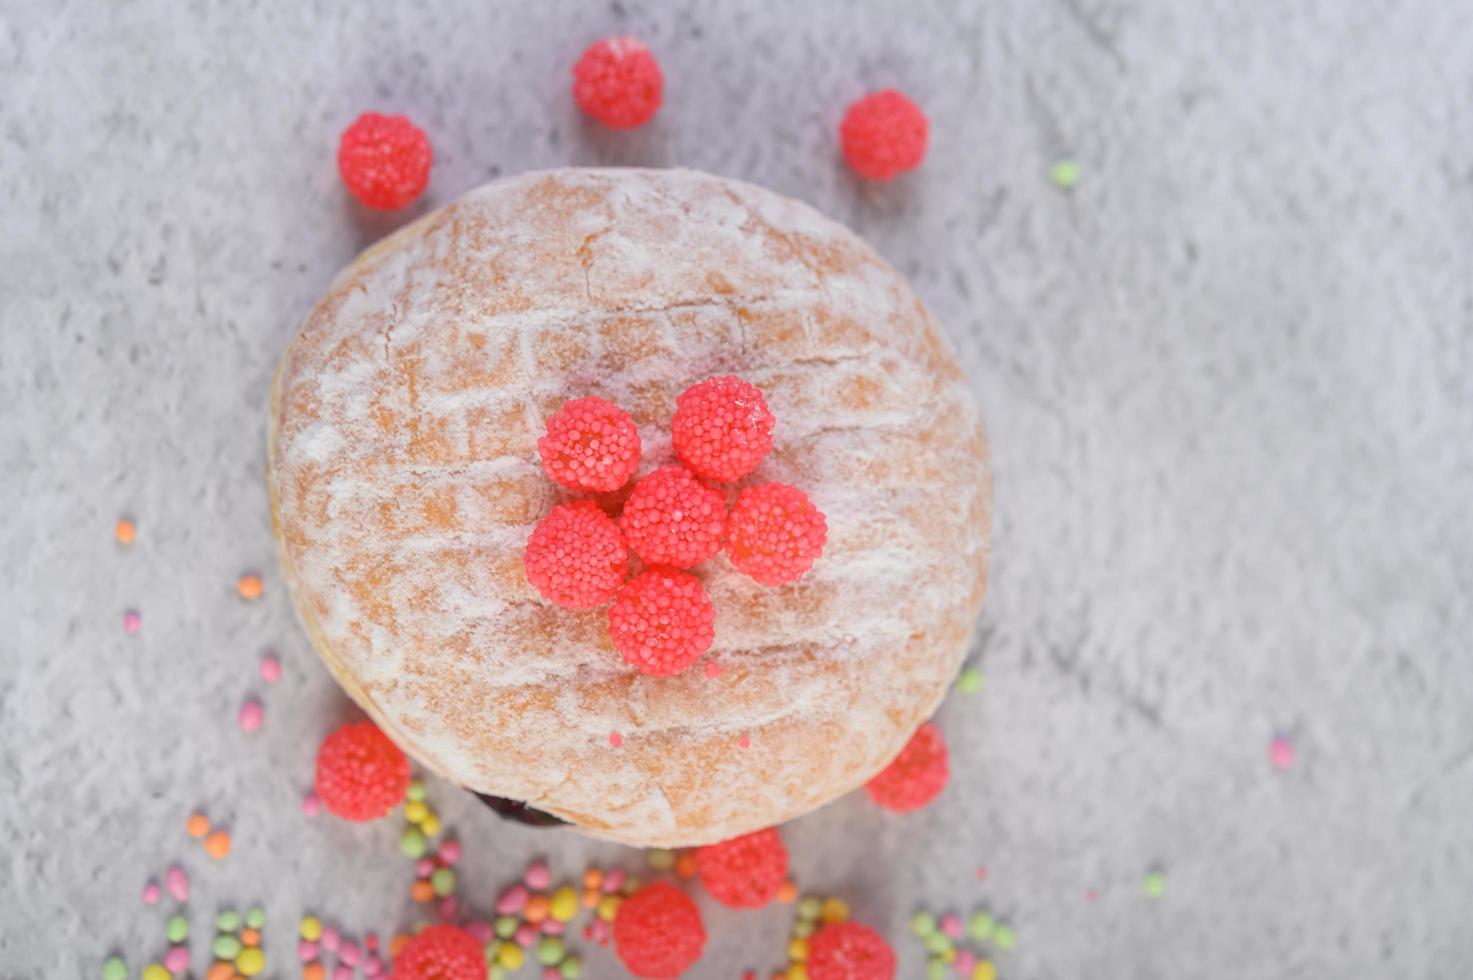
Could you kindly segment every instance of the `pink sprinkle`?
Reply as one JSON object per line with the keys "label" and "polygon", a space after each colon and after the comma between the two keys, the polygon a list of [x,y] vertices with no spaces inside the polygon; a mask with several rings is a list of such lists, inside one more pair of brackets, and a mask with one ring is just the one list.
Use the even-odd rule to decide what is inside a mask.
{"label": "pink sprinkle", "polygon": [[529,898],[528,890],[523,886],[519,884],[507,888],[498,899],[496,905],[496,912],[500,915],[513,915],[519,913],[526,905]]}
{"label": "pink sprinkle", "polygon": [[161,897],[161,890],[159,885],[155,882],[150,880],[145,885],[142,891],[142,899],[145,904],[152,905],[157,904]]}
{"label": "pink sprinkle", "polygon": [[438,906],[439,915],[442,921],[453,921],[459,913],[459,901],[454,895],[443,897]]}
{"label": "pink sprinkle", "polygon": [[490,944],[495,938],[492,926],[484,921],[476,921],[465,924],[464,928],[466,932],[483,945]]}
{"label": "pink sprinkle", "polygon": [[309,791],[303,797],[301,806],[303,814],[308,817],[314,817],[319,813],[321,805],[320,799],[314,791]]}
{"label": "pink sprinkle", "polygon": [[435,862],[430,858],[420,858],[416,863],[416,876],[421,879],[428,878],[435,871]]}
{"label": "pink sprinkle", "polygon": [[260,702],[254,699],[248,699],[242,702],[238,712],[238,725],[243,731],[254,732],[261,727],[264,717],[264,710]]}
{"label": "pink sprinkle", "polygon": [[370,931],[364,936],[364,946],[371,951],[375,951],[378,949],[379,939],[376,932]]}
{"label": "pink sprinkle", "polygon": [[749,736],[743,735],[739,740],[739,746],[744,749],[749,748],[751,743]]}
{"label": "pink sprinkle", "polygon": [[1285,771],[1293,766],[1296,758],[1296,751],[1292,742],[1285,736],[1277,736],[1272,739],[1269,749],[1269,758],[1272,765],[1280,771]]}
{"label": "pink sprinkle", "polygon": [[189,878],[185,871],[178,865],[173,865],[167,870],[165,878],[165,886],[172,897],[178,902],[187,902],[189,895]]}
{"label": "pink sprinkle", "polygon": [[561,980],[562,976],[562,972],[558,967],[552,966],[545,966],[542,974],[543,980]]}
{"label": "pink sprinkle", "polygon": [[565,923],[557,921],[549,916],[543,922],[541,926],[542,932],[547,935],[558,936],[563,934],[566,927]]}
{"label": "pink sprinkle", "polygon": [[602,886],[604,893],[611,894],[618,892],[623,886],[625,879],[625,873],[623,869],[616,868],[609,871],[604,877]]}
{"label": "pink sprinkle", "polygon": [[279,658],[272,654],[268,654],[262,657],[259,666],[260,678],[267,683],[275,683],[282,676],[282,666]]}
{"label": "pink sprinkle", "polygon": [[961,937],[963,932],[963,925],[958,915],[951,913],[942,916],[939,923],[941,931],[947,936],[953,939],[957,939]]}
{"label": "pink sprinkle", "polygon": [[334,969],[332,975],[332,980],[353,980],[354,971],[353,967],[340,962]]}
{"label": "pink sprinkle", "polygon": [[187,946],[173,946],[165,954],[162,962],[164,967],[171,973],[177,975],[188,970],[190,963],[190,952]]}
{"label": "pink sprinkle", "polygon": [[318,954],[318,946],[316,942],[304,939],[302,939],[298,942],[297,951],[299,960],[304,963],[310,962],[316,959]]}
{"label": "pink sprinkle", "polygon": [[1097,889],[1091,888],[1085,892],[1085,900],[1092,903],[1097,901],[1099,897],[1099,893]]}
{"label": "pink sprinkle", "polygon": [[551,883],[551,874],[546,864],[539,862],[534,862],[526,868],[523,880],[528,887],[535,890],[542,890],[548,888]]}
{"label": "pink sprinkle", "polygon": [[322,931],[321,940],[322,947],[330,952],[335,952],[339,949],[341,940],[339,934],[335,928],[329,926],[325,926]]}
{"label": "pink sprinkle", "polygon": [[122,624],[124,632],[128,635],[133,635],[138,633],[141,628],[141,615],[138,611],[130,609],[124,612],[122,619]]}
{"label": "pink sprinkle", "polygon": [[976,965],[976,955],[969,950],[958,950],[956,959],[953,965],[958,976],[970,979]]}
{"label": "pink sprinkle", "polygon": [[620,747],[623,741],[623,737],[619,732],[615,731],[609,735],[609,743],[611,747],[616,748]]}
{"label": "pink sprinkle", "polygon": [[367,959],[364,965],[364,972],[367,977],[377,977],[382,973],[383,967],[382,961],[376,956],[372,956]]}
{"label": "pink sprinkle", "polygon": [[342,939],[339,945],[338,956],[342,963],[353,966],[358,963],[362,955],[361,949],[357,943],[349,939]]}
{"label": "pink sprinkle", "polygon": [[714,678],[723,674],[723,669],[718,663],[713,660],[707,660],[705,664],[705,676],[709,678]]}
{"label": "pink sprinkle", "polygon": [[523,923],[517,930],[515,934],[515,940],[520,947],[530,947],[537,939],[539,932],[538,926],[531,923]]}
{"label": "pink sprinkle", "polygon": [[610,934],[610,924],[602,919],[595,919],[592,924],[592,932],[594,940],[602,944],[607,944]]}
{"label": "pink sprinkle", "polygon": [[976,873],[977,879],[982,880],[987,877],[987,870],[985,866],[978,866]]}
{"label": "pink sprinkle", "polygon": [[444,841],[439,848],[438,855],[448,865],[453,865],[457,863],[462,856],[462,846],[457,839],[452,838]]}

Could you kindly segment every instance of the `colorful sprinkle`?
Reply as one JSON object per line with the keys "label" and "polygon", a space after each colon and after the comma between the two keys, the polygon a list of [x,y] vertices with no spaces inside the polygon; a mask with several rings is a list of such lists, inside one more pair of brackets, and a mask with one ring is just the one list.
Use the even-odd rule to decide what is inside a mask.
{"label": "colorful sprinkle", "polygon": [[911,916],[910,927],[913,934],[923,939],[937,931],[937,921],[933,915],[924,911],[918,911]]}
{"label": "colorful sprinkle", "polygon": [[963,925],[959,916],[955,914],[946,914],[939,920],[939,928],[945,935],[953,939],[959,939],[963,934]]}
{"label": "colorful sprinkle", "polygon": [[250,947],[241,951],[235,961],[236,969],[243,975],[247,977],[255,976],[261,973],[265,967],[265,955],[259,948]]}
{"label": "colorful sprinkle", "polygon": [[126,980],[127,974],[127,968],[125,963],[120,957],[112,956],[104,962],[101,972],[102,980]]}
{"label": "colorful sprinkle", "polygon": [[150,880],[144,885],[141,895],[142,901],[148,905],[154,905],[161,899],[161,890],[158,883]]}
{"label": "colorful sprinkle", "polygon": [[238,710],[237,721],[241,731],[252,732],[259,730],[264,720],[264,709],[261,703],[253,698],[248,698],[241,703]]}
{"label": "colorful sprinkle", "polygon": [[966,695],[973,695],[979,692],[983,687],[984,677],[982,671],[974,665],[967,665],[962,670],[958,678],[956,686],[959,692]]}
{"label": "colorful sprinkle", "polygon": [[207,854],[212,858],[219,860],[229,855],[232,845],[232,835],[226,830],[215,830],[205,838],[204,845]]}
{"label": "colorful sprinkle", "polygon": [[134,521],[125,517],[118,520],[115,525],[114,532],[117,542],[124,545],[132,544],[135,539],[136,533],[136,526]]}
{"label": "colorful sprinkle", "polygon": [[219,932],[235,932],[240,928],[241,922],[241,918],[239,914],[232,910],[224,910],[219,913],[216,918],[216,925]]}
{"label": "colorful sprinkle", "polygon": [[571,886],[565,886],[558,889],[551,897],[549,911],[552,920],[559,923],[568,923],[575,918],[579,905],[577,892]]}
{"label": "colorful sprinkle", "polygon": [[615,731],[610,733],[608,741],[610,746],[614,748],[619,748],[623,741],[623,737],[619,732]]}
{"label": "colorful sprinkle", "polygon": [[243,599],[252,600],[260,598],[264,588],[262,579],[259,575],[248,573],[240,577],[237,582],[237,592]]}
{"label": "colorful sprinkle", "polygon": [[277,682],[282,677],[282,664],[278,657],[267,653],[259,662],[259,674],[262,680],[268,684]]}
{"label": "colorful sprinkle", "polygon": [[1153,871],[1147,874],[1145,881],[1145,890],[1147,895],[1152,898],[1160,898],[1165,894],[1166,886],[1166,878],[1163,872],[1157,871]]}
{"label": "colorful sprinkle", "polygon": [[314,817],[320,812],[321,806],[321,801],[315,791],[309,791],[303,796],[301,807],[303,814],[308,817]]}
{"label": "colorful sprinkle", "polygon": [[435,895],[442,897],[448,896],[454,891],[456,883],[456,876],[454,871],[447,867],[435,870],[430,879]]}
{"label": "colorful sprinkle", "polygon": [[163,966],[172,974],[179,974],[188,970],[190,963],[190,952],[188,947],[176,945],[169,949],[163,958]]}
{"label": "colorful sprinkle", "polygon": [[440,846],[438,852],[438,857],[443,860],[446,864],[453,865],[457,863],[462,857],[462,846],[458,840],[454,839],[450,839],[443,842]]}
{"label": "colorful sprinkle", "polygon": [[172,980],[170,972],[166,968],[159,964],[150,964],[143,969],[142,976],[142,980]]}
{"label": "colorful sprinkle", "polygon": [[253,906],[245,912],[244,921],[249,928],[259,930],[265,927],[265,914],[264,909],[259,906]]}
{"label": "colorful sprinkle", "polygon": [[990,940],[996,925],[995,920],[986,911],[979,911],[972,914],[967,925],[967,933],[974,940],[978,942],[986,942]]}
{"label": "colorful sprinkle", "polygon": [[188,938],[189,932],[188,920],[182,915],[177,914],[170,917],[166,924],[165,934],[169,942],[175,944],[182,943]]}
{"label": "colorful sprinkle", "polygon": [[189,895],[189,878],[186,872],[179,865],[173,865],[167,871],[165,877],[165,886],[172,897],[178,902],[187,902]]}
{"label": "colorful sprinkle", "polygon": [[141,630],[141,614],[136,610],[131,609],[124,612],[122,619],[122,626],[126,635],[135,635]]}
{"label": "colorful sprinkle", "polygon": [[1049,178],[1056,187],[1067,190],[1074,188],[1078,183],[1080,176],[1080,166],[1075,160],[1065,158],[1057,161],[1050,167]]}
{"label": "colorful sprinkle", "polygon": [[526,868],[523,879],[528,887],[534,889],[546,889],[551,883],[551,874],[546,864],[539,862],[534,862]]}
{"label": "colorful sprinkle", "polygon": [[1269,759],[1274,768],[1280,771],[1286,771],[1294,765],[1296,757],[1296,749],[1291,740],[1285,736],[1277,736],[1272,739],[1269,748]]}
{"label": "colorful sprinkle", "polygon": [[197,811],[190,815],[186,822],[186,831],[190,837],[198,839],[202,838],[210,831],[210,823],[207,817],[201,812]]}

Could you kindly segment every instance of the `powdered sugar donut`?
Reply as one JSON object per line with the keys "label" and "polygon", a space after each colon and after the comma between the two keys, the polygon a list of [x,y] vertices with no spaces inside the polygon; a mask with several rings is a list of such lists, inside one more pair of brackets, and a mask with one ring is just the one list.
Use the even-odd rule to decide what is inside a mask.
{"label": "powdered sugar donut", "polygon": [[[416,760],[444,777],[479,792],[526,801],[595,835],[643,846],[712,843],[792,818],[863,784],[892,759],[937,706],[962,659],[986,584],[990,497],[986,440],[953,357],[929,314],[904,281],[854,234],[804,205],[750,185],[687,171],[560,170],[489,183],[370,248],[340,275],[288,347],[271,394],[270,490],[283,563],[304,626],[341,686]],[[546,420],[565,400],[597,394],[633,414],[643,446],[640,474],[672,461],[670,422],[680,392],[715,374],[735,374],[761,388],[776,419],[772,453],[738,486],[775,480],[799,486],[828,519],[828,546],[798,583],[769,588],[734,570],[724,553],[694,568],[716,608],[714,676],[698,667],[673,676],[642,676],[612,648],[605,610],[567,611],[545,600],[527,581],[521,558],[534,523],[572,495],[545,477],[536,448]]]}

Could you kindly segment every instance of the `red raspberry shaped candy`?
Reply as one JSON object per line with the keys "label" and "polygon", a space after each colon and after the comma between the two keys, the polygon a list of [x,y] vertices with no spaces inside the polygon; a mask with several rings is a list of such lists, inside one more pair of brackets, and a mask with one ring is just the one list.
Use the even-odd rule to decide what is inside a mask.
{"label": "red raspberry shaped candy", "polygon": [[591,609],[608,602],[624,581],[628,570],[627,547],[618,526],[592,501],[580,500],[556,507],[533,529],[524,556],[524,565],[528,579],[544,597],[565,609]]}
{"label": "red raspberry shaped candy", "polygon": [[485,952],[481,944],[465,930],[450,925],[440,924],[425,929],[410,939],[395,959],[389,980],[485,980],[488,974]]}
{"label": "red raspberry shaped candy", "polygon": [[922,111],[902,93],[892,89],[869,94],[850,106],[841,124],[842,154],[853,169],[866,179],[884,181],[917,167],[924,159],[928,135],[928,120]]}
{"label": "red raspberry shaped candy", "polygon": [[825,517],[800,490],[787,484],[769,483],[743,488],[728,518],[728,555],[737,569],[764,585],[779,585],[795,581],[803,576],[821,554],[826,542],[827,530]]}
{"label": "red raspberry shaped candy", "polygon": [[808,980],[893,980],[896,973],[896,960],[894,952],[884,938],[873,929],[857,922],[843,922],[824,926],[810,941],[807,969]]}
{"label": "red raspberry shaped candy", "polygon": [[780,834],[775,828],[769,828],[720,843],[699,848],[695,856],[697,870],[703,885],[714,898],[726,905],[741,908],[757,908],[765,905],[774,898],[786,880],[788,867],[788,855]]}
{"label": "red raspberry shaped candy", "polygon": [[664,569],[651,569],[633,578],[620,589],[609,612],[609,631],[613,644],[623,658],[644,674],[661,676],[679,674],[710,647],[714,639],[714,609],[699,580],[689,573]]}
{"label": "red raspberry shaped candy", "polygon": [[772,448],[772,432],[775,420],[760,389],[734,376],[716,376],[692,386],[677,398],[677,408],[671,423],[674,452],[699,478],[720,482],[732,482],[753,471]]}
{"label": "red raspberry shaped candy", "polygon": [[663,79],[658,62],[644,43],[633,37],[613,37],[598,41],[584,52],[574,67],[574,98],[581,110],[610,128],[621,129],[637,127],[648,121],[661,106]]}
{"label": "red raspberry shaped candy", "polygon": [[648,980],[665,980],[678,977],[700,957],[707,936],[698,909],[693,900],[668,882],[655,882],[644,887],[619,906],[613,925],[615,952],[628,970],[636,976]]}
{"label": "red raspberry shaped candy", "polygon": [[432,157],[431,147],[426,135],[404,116],[387,116],[369,112],[361,115],[342,134],[338,151],[338,166],[341,177],[350,192],[367,207],[383,210],[395,210],[410,204],[423,193],[428,183]]}
{"label": "red raspberry shaped candy", "polygon": [[547,434],[539,440],[538,447],[544,470],[550,479],[568,489],[601,492],[617,490],[628,481],[638,467],[641,446],[638,432],[631,417],[611,402],[600,397],[586,397],[567,402],[546,421]]}
{"label": "red raspberry shaped candy", "polygon": [[921,808],[936,798],[944,788],[949,778],[948,752],[944,739],[936,725],[927,723],[920,727],[897,757],[867,784],[866,790],[876,804],[901,813]]}
{"label": "red raspberry shaped candy", "polygon": [[699,483],[684,466],[672,465],[655,470],[637,483],[623,508],[620,526],[630,547],[648,564],[689,568],[715,555],[720,549],[726,526],[726,508],[724,495]]}
{"label": "red raspberry shaped candy", "polygon": [[345,724],[329,735],[320,746],[317,758],[315,791],[330,812],[349,821],[367,821],[387,815],[404,797],[410,781],[410,765],[404,753],[370,721]]}

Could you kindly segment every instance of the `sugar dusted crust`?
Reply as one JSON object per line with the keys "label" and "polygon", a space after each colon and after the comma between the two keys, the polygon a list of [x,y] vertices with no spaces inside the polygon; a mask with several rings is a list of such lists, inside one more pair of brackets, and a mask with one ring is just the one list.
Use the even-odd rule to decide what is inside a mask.
{"label": "sugar dusted crust", "polygon": [[[962,658],[985,590],[991,504],[986,439],[954,360],[930,315],[904,281],[854,234],[804,205],[753,186],[689,171],[563,170],[522,175],[483,186],[368,250],[340,275],[287,350],[272,391],[269,459],[273,515],[287,576],[310,639],[341,685],[418,761],[446,778],[481,792],[525,800],[599,836],[638,845],[673,846],[712,842],[790,819],[861,785],[891,759],[939,703]],[[601,394],[631,411],[641,430],[644,472],[670,460],[669,419],[679,392],[713,373],[735,373],[762,387],[777,418],[774,451],[751,479],[793,482],[828,515],[829,546],[802,582],[773,590],[737,574],[722,555],[698,569],[718,610],[714,679],[698,664],[677,678],[642,677],[609,644],[603,611],[569,612],[549,605],[526,583],[520,556],[533,524],[565,495],[542,476],[535,448],[545,417],[567,398]]]}

